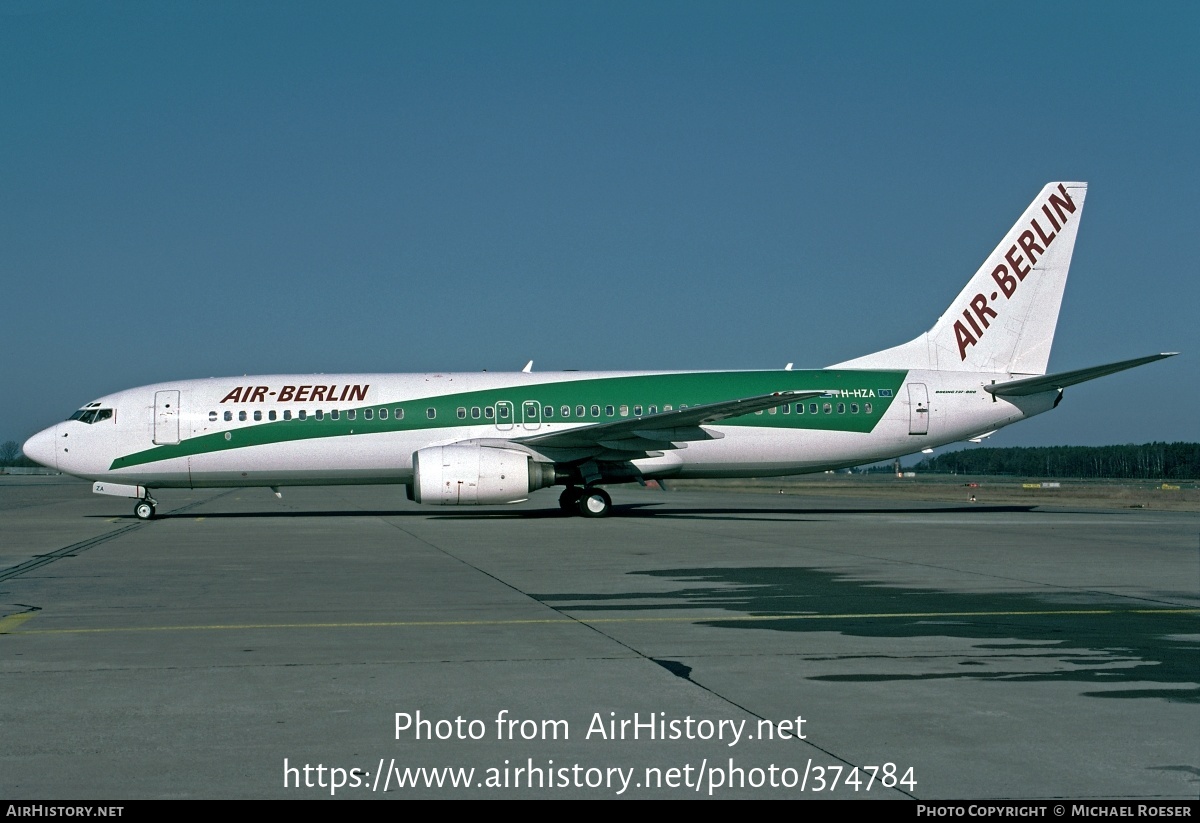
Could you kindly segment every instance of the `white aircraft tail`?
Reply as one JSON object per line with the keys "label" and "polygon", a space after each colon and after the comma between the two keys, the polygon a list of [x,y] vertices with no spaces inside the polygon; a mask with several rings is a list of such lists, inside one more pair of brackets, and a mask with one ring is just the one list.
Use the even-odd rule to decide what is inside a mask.
{"label": "white aircraft tail", "polygon": [[1087,183],[1065,182],[1047,184],[931,329],[908,343],[829,367],[834,368],[908,368],[1045,375],[1087,187]]}

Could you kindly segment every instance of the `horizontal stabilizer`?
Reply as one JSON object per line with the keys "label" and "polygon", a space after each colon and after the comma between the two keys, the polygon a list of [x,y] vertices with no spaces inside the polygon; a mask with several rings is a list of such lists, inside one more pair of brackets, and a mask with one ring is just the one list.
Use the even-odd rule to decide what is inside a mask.
{"label": "horizontal stabilizer", "polygon": [[985,386],[985,390],[997,396],[1025,396],[1061,389],[1155,361],[1174,356],[1179,352],[1159,353],[1159,354],[1098,366],[1061,373],[1021,379],[1004,383]]}

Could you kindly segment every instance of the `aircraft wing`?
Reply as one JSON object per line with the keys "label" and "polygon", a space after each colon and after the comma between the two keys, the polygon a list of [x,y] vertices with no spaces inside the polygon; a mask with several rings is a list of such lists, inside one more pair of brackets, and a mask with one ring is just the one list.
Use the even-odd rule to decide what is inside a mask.
{"label": "aircraft wing", "polygon": [[790,402],[823,395],[825,390],[810,391],[786,391],[695,406],[609,422],[592,424],[561,431],[519,438],[515,441],[542,452],[561,449],[572,454],[558,454],[559,459],[569,460],[590,457],[608,460],[630,460],[671,449],[685,448],[688,441],[721,439],[722,433],[705,430],[704,425],[780,406]]}
{"label": "aircraft wing", "polygon": [[1179,353],[1159,353],[1159,354],[1061,373],[1020,379],[999,384],[984,386],[985,390],[997,396],[1025,396],[1043,392],[1057,390],[1148,363],[1174,356]]}

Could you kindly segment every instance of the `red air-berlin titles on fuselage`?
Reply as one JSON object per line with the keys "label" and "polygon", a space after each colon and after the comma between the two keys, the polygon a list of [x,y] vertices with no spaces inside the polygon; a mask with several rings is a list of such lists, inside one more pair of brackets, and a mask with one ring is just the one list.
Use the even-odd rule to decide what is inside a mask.
{"label": "red air-berlin titles on fuselage", "polygon": [[[1020,234],[1016,243],[1005,252],[1003,261],[990,274],[999,290],[990,293],[990,301],[994,304],[1002,293],[1006,300],[1012,298],[1019,285],[1032,270],[1039,257],[1043,255],[1076,210],[1076,206],[1064,186],[1060,183],[1057,193],[1052,193],[1040,209],[1049,225],[1049,231],[1042,226],[1037,217],[1032,219],[1029,227]],[[989,317],[996,318],[998,313],[989,305],[989,297],[980,292],[970,300],[969,308],[962,311],[963,320],[956,320],[954,326],[960,359],[965,361],[967,347],[975,345],[983,336],[990,325]]]}
{"label": "red air-berlin titles on fuselage", "polygon": [[334,385],[285,385],[276,391],[267,386],[239,386],[229,392],[219,403],[260,403],[307,402],[347,402],[362,401],[366,399],[369,384],[357,384],[340,386]]}

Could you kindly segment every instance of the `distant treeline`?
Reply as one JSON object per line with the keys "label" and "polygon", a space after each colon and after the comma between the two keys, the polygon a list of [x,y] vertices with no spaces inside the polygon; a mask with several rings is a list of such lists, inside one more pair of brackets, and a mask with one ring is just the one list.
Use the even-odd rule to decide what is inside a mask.
{"label": "distant treeline", "polygon": [[1200,443],[1177,442],[1136,445],[987,448],[967,449],[924,459],[916,467],[917,471],[988,475],[1013,475],[1031,477],[1080,478],[1200,479]]}
{"label": "distant treeline", "polygon": [[38,465],[26,457],[21,453],[20,446],[16,441],[9,440],[0,444],[0,467],[32,467]]}

